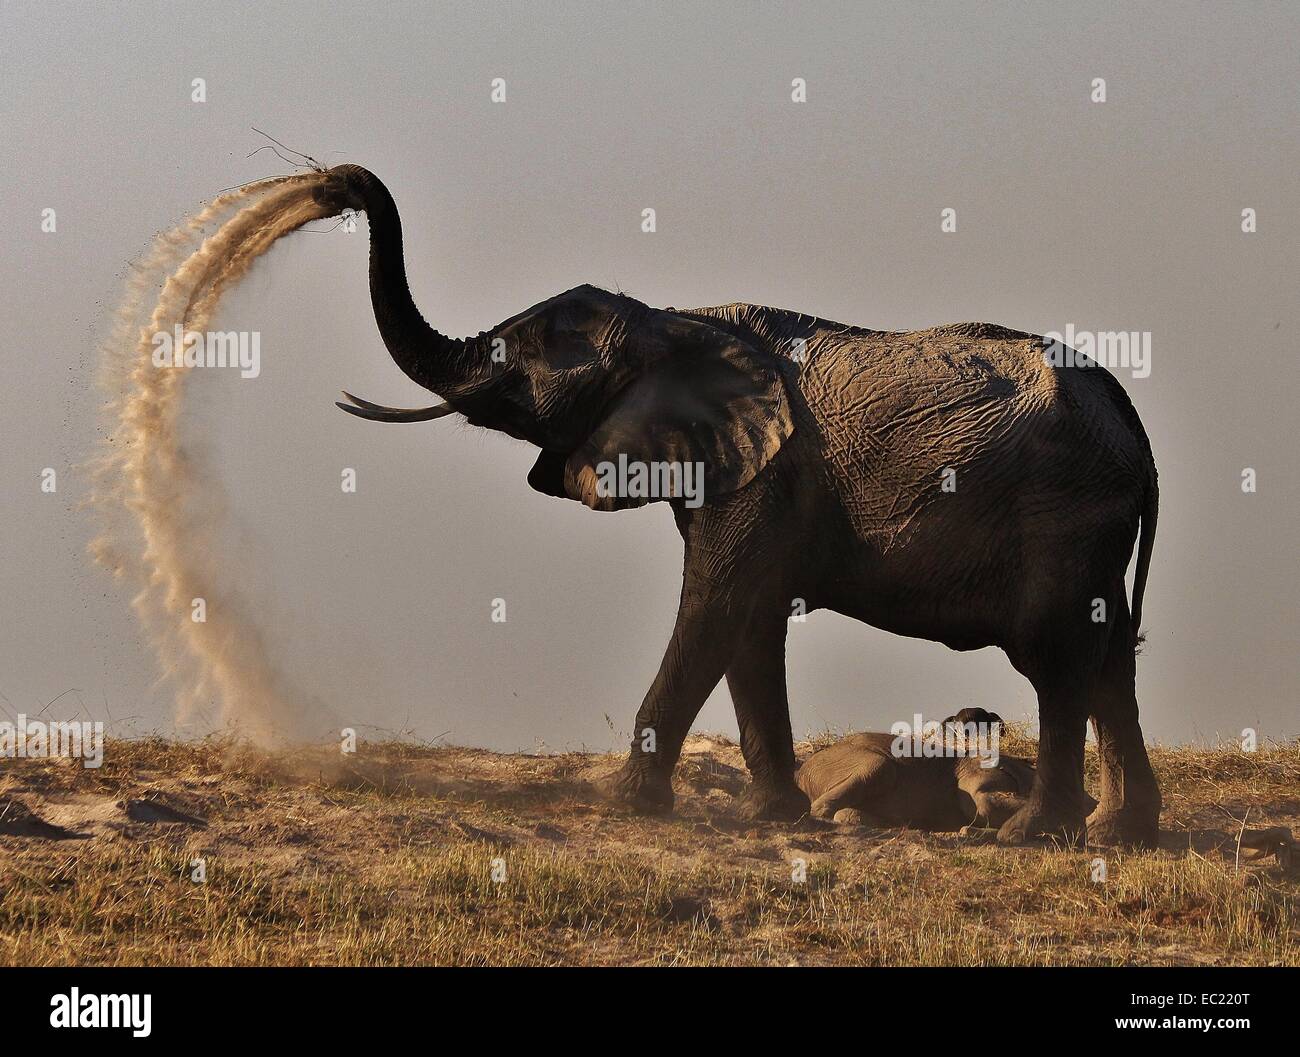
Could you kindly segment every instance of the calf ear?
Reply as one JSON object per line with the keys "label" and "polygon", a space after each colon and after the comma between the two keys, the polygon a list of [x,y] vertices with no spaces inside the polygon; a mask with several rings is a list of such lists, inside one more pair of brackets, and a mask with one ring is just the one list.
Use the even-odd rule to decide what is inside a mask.
{"label": "calf ear", "polygon": [[[693,489],[702,489],[702,503],[744,487],[766,466],[793,431],[788,394],[776,360],[717,328],[668,312],[654,312],[637,338],[642,363],[632,381],[618,393],[589,437],[566,461],[563,476],[564,493],[596,510],[613,510],[639,506],[670,497],[663,494],[637,494],[631,475],[618,482],[618,466],[647,466],[652,480],[664,466],[680,467],[677,483],[690,482]],[[614,487],[620,483],[633,483],[633,490]]]}

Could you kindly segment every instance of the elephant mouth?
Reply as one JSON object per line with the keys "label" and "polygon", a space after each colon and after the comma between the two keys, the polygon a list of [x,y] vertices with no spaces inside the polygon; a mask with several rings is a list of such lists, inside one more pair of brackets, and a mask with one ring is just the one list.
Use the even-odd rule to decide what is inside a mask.
{"label": "elephant mouth", "polygon": [[336,406],[349,413],[365,419],[384,422],[417,422],[434,420],[457,412],[446,402],[422,408],[395,408],[377,404],[361,399],[343,390],[343,395],[350,403],[336,401]]}

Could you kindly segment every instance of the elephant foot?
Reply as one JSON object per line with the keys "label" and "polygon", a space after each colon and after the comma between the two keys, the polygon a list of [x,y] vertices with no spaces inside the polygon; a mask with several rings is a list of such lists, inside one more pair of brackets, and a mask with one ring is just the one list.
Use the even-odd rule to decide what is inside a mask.
{"label": "elephant foot", "polygon": [[1118,847],[1151,850],[1157,847],[1159,838],[1158,813],[1131,806],[1112,808],[1101,805],[1087,818],[1087,835],[1089,845]]}
{"label": "elephant foot", "polygon": [[1084,816],[1080,813],[1054,808],[1050,805],[1031,801],[1010,817],[999,829],[997,835],[998,844],[1017,845],[1042,841],[1063,842],[1069,845],[1082,844],[1086,832]]}
{"label": "elephant foot", "polygon": [[674,795],[669,777],[644,767],[636,767],[629,763],[624,765],[621,769],[595,782],[595,788],[603,798],[639,814],[656,815],[672,813],[674,802]]}
{"label": "elephant foot", "polygon": [[792,782],[781,783],[754,780],[738,799],[738,809],[743,818],[755,820],[794,822],[810,813],[809,797]]}

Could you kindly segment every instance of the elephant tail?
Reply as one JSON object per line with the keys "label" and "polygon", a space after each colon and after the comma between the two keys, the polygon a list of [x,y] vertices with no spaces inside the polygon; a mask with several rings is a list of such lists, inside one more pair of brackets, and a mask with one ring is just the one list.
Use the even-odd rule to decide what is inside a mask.
{"label": "elephant tail", "polygon": [[1150,481],[1144,497],[1134,579],[1131,609],[1131,629],[1135,647],[1140,640],[1140,632],[1143,598],[1151,560],[1158,517],[1159,491],[1156,470],[1152,463]]}

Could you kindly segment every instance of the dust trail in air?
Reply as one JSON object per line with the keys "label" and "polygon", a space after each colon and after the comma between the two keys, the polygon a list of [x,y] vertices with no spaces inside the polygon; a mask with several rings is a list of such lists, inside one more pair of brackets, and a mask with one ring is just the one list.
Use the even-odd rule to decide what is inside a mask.
{"label": "dust trail in air", "polygon": [[[206,333],[223,292],[239,280],[276,240],[309,222],[329,215],[311,196],[323,177],[313,172],[260,181],[221,195],[195,216],[160,237],[134,270],[104,353],[105,380],[113,394],[105,449],[93,462],[92,503],[102,518],[103,530],[91,547],[96,560],[139,589],[133,602],[159,657],[163,677],[178,689],[178,719],[183,725],[205,715],[265,744],[304,733],[304,701],[276,670],[255,620],[233,584],[239,578],[218,567],[220,487],[182,447],[180,429],[185,381],[192,367],[154,365],[155,334],[172,334],[178,323],[184,332]],[[204,599],[204,621],[192,620],[194,599]]]}

